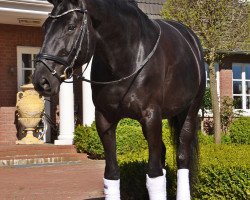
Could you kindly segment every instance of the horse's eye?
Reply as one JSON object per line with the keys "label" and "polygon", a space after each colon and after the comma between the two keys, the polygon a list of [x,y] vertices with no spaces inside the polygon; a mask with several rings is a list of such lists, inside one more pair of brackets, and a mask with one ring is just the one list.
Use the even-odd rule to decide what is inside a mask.
{"label": "horse's eye", "polygon": [[72,31],[76,29],[76,25],[74,25],[72,24],[68,26],[68,31]]}

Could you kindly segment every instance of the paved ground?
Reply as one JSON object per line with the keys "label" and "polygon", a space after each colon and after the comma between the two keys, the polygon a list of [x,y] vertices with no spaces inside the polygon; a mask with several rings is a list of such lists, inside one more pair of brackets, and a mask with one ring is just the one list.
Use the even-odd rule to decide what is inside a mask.
{"label": "paved ground", "polygon": [[0,168],[0,200],[64,200],[71,199],[69,200],[103,199],[103,187],[102,182],[104,166],[104,161],[97,161],[86,159],[82,163],[46,165],[40,166],[29,166]]}

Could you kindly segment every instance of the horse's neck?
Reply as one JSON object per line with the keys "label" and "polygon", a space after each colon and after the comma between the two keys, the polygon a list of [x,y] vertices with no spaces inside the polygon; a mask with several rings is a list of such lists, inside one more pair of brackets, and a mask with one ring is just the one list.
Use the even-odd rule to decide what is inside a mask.
{"label": "horse's neck", "polygon": [[[130,74],[137,68],[138,68],[143,59],[148,55],[151,50],[153,46],[152,42],[157,38],[157,32],[154,25],[146,18],[141,18],[137,16],[141,15],[137,13],[135,9],[130,11],[130,14],[126,14],[126,10],[121,11],[119,10],[112,11],[112,7],[108,8],[103,7],[101,13],[101,17],[106,18],[102,24],[97,31],[97,43],[96,50],[95,54],[99,54],[98,57],[103,57],[103,59],[106,63],[111,69],[114,74],[118,76],[124,76]],[[95,12],[93,4],[91,12]],[[99,9],[100,11],[100,6],[95,5]]]}

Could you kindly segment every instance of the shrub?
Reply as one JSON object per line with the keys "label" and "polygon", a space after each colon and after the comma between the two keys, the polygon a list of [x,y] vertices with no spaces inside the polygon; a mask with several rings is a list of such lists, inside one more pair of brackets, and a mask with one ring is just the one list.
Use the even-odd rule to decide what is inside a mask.
{"label": "shrub", "polygon": [[204,132],[210,135],[214,133],[214,129],[213,118],[206,118],[208,119],[204,119],[203,124],[204,122],[203,128],[204,126]]}
{"label": "shrub", "polygon": [[202,145],[213,144],[214,142],[214,136],[212,135],[206,135],[200,131],[198,132],[199,144]]}
{"label": "shrub", "polygon": [[[236,146],[234,145],[222,145],[218,146],[213,144],[211,145],[205,145],[201,147],[200,163],[200,167],[197,184],[194,186],[193,199],[197,200],[204,199],[236,200],[249,199],[250,191],[250,157],[248,156],[250,148],[249,145]],[[147,155],[143,150],[142,153],[134,155],[133,161],[128,161],[131,159],[119,159],[119,162],[121,174],[121,191],[123,199],[133,199],[144,200],[148,199],[147,191],[145,185],[145,175],[147,159]],[[168,199],[176,199],[176,165],[173,165],[172,152],[167,154],[167,171]]]}
{"label": "shrub", "polygon": [[104,158],[104,152],[102,144],[96,130],[95,122],[90,127],[78,125],[75,130],[74,141],[75,144],[79,153],[80,152],[88,153],[90,157],[95,158]]}
{"label": "shrub", "polygon": [[208,146],[202,146],[201,151],[201,158],[200,162],[201,164],[199,177],[199,181],[196,186],[195,199],[230,199],[235,200],[242,199],[248,199],[250,190],[250,171],[249,173],[250,167],[249,165],[250,161],[249,153],[250,147],[249,145],[210,145]]}
{"label": "shrub", "polygon": [[197,200],[203,199],[204,200],[209,200],[213,199],[215,200],[219,199],[222,200],[226,200],[230,199],[231,200],[248,199],[249,184],[247,183],[250,177],[249,174],[249,169],[240,167],[232,167],[230,168],[218,166],[211,166],[207,167],[203,167],[199,177],[199,181],[196,187],[196,192],[194,196]]}
{"label": "shrub", "polygon": [[[200,133],[199,136],[201,145],[200,152],[200,168],[198,177],[198,181],[194,188],[194,192],[193,199],[223,199],[228,200],[226,199],[238,200],[249,199],[250,191],[250,158],[249,154],[250,150],[250,145],[217,145],[213,144],[213,136],[205,136]],[[141,132],[140,124],[137,121],[127,120],[122,120],[117,129],[117,140],[118,158],[121,174],[121,189],[122,199],[128,200],[133,199],[144,200],[148,199],[148,196],[145,184],[145,174],[147,166],[148,155],[147,144]],[[78,126],[75,133],[75,144],[80,152],[87,152],[91,155],[98,158],[103,158],[103,149],[94,124],[90,127]],[[171,135],[166,120],[163,123],[163,139],[167,149],[167,156],[166,161],[167,165],[168,199],[175,199],[176,187],[176,170],[175,157],[173,147],[171,140]],[[224,140],[228,141],[228,136],[226,136]]]}
{"label": "shrub", "polygon": [[226,133],[227,133],[229,127],[233,120],[234,116],[234,111],[233,113],[234,105],[234,101],[231,97],[225,96],[221,99],[220,115],[221,119],[221,127],[223,132]]}
{"label": "shrub", "polygon": [[229,132],[231,141],[232,143],[243,144],[250,144],[250,118],[248,117],[240,117],[233,122],[229,128]]}
{"label": "shrub", "polygon": [[[119,124],[116,131],[117,133],[117,155],[123,155],[123,154],[127,155],[135,153],[141,152],[142,149],[147,149],[147,143],[143,136],[140,124],[136,120],[124,119]],[[104,154],[102,145],[96,130],[95,123],[90,126],[92,127],[82,126],[77,126],[75,133],[74,142],[79,152],[88,153],[91,157],[98,158],[104,158]],[[169,130],[167,120],[163,120],[163,139],[164,143],[168,145],[172,144],[170,131]]]}

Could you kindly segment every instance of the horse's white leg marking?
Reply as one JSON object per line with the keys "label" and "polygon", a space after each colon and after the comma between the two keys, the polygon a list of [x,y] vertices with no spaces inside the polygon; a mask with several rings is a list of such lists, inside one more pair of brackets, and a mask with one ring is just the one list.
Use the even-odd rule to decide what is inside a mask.
{"label": "horse's white leg marking", "polygon": [[180,200],[189,200],[191,199],[190,194],[189,177],[189,170],[187,169],[179,169],[177,172],[177,198],[175,199]]}
{"label": "horse's white leg marking", "polygon": [[149,195],[149,199],[152,200],[165,200],[167,199],[166,184],[166,171],[167,170],[163,169],[163,175],[158,177],[152,178],[150,178],[147,174],[146,177],[146,184]]}
{"label": "horse's white leg marking", "polygon": [[109,180],[104,178],[103,181],[104,179],[104,188],[105,200],[120,200],[120,179],[118,180]]}

